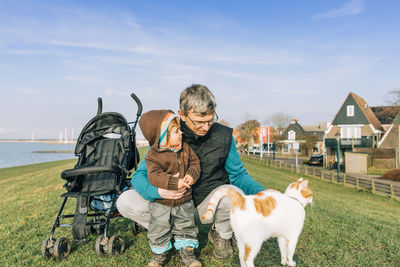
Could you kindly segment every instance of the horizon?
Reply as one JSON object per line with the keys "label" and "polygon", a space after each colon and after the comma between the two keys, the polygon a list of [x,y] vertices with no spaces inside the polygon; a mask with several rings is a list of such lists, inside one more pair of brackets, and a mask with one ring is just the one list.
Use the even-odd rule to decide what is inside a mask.
{"label": "horizon", "polygon": [[[331,122],[349,93],[353,92],[361,97],[371,106],[388,106],[388,92],[400,88],[400,78],[397,72],[400,64],[400,35],[398,30],[400,2],[392,0],[382,2],[362,0],[308,1],[250,1],[245,3],[225,0],[217,1],[188,2],[175,0],[166,2],[158,1],[66,1],[34,0],[18,1],[5,0],[0,2],[0,69],[2,73],[0,80],[0,139],[46,139],[58,139],[65,128],[74,129],[73,138],[77,138],[82,128],[97,113],[97,97],[103,97],[103,111],[119,112],[130,121],[135,120],[137,108],[130,95],[133,91],[143,103],[143,112],[153,109],[171,109],[177,111],[180,91],[194,83],[205,84],[216,97],[218,115],[233,128],[248,119],[258,119],[262,125],[268,117],[281,111],[298,119],[301,125],[315,125],[321,122]],[[142,134],[137,126],[138,138]]]}

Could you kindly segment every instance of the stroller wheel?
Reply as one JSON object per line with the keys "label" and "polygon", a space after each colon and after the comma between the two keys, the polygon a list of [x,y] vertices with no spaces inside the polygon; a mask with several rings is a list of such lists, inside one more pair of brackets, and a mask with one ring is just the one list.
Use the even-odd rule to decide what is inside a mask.
{"label": "stroller wheel", "polygon": [[54,238],[50,239],[48,238],[43,241],[41,249],[41,253],[44,258],[49,258],[53,255],[54,251],[54,243],[56,240]]}
{"label": "stroller wheel", "polygon": [[114,255],[119,255],[124,253],[125,249],[125,245],[124,241],[121,236],[117,235],[113,235],[108,242],[108,247],[107,251],[109,255],[113,256]]}
{"label": "stroller wheel", "polygon": [[101,235],[96,239],[95,248],[96,252],[99,256],[103,256],[106,255],[107,251],[108,237],[106,236]]}
{"label": "stroller wheel", "polygon": [[62,237],[62,238],[57,239],[54,244],[54,256],[60,259],[62,259],[68,257],[70,253],[71,247],[69,240],[66,238]]}

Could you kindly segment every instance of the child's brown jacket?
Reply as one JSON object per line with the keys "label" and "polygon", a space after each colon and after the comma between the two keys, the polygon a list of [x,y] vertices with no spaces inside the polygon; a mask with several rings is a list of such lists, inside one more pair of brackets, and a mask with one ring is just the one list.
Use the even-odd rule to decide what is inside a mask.
{"label": "child's brown jacket", "polygon": [[[200,175],[200,161],[195,153],[187,143],[183,143],[180,152],[174,152],[169,150],[159,149],[158,142],[160,138],[160,129],[163,118],[169,113],[174,113],[170,110],[151,110],[151,111],[144,113],[139,121],[140,127],[145,138],[148,140],[151,147],[145,157],[149,182],[156,187],[171,190],[178,190],[178,180],[188,174],[192,176],[195,184]],[[169,206],[178,206],[192,199],[191,192],[191,188],[188,188],[182,198],[176,200],[164,199],[157,199],[156,202]],[[179,172],[179,177],[175,177],[173,176]]]}

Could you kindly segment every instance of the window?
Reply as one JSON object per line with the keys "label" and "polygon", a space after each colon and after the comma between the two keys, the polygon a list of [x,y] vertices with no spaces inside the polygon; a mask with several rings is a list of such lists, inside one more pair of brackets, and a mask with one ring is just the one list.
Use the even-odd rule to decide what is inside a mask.
{"label": "window", "polygon": [[347,116],[349,117],[353,117],[354,115],[354,105],[348,105],[347,108]]}
{"label": "window", "polygon": [[284,144],[282,150],[283,153],[289,153],[289,144]]}
{"label": "window", "polygon": [[356,139],[360,139],[361,137],[361,127],[352,127],[348,126],[347,128],[346,126],[341,128],[341,138],[344,139],[352,139],[352,138]]}
{"label": "window", "polygon": [[315,153],[319,153],[319,147],[313,147],[312,152]]}
{"label": "window", "polygon": [[296,132],[294,131],[289,131],[288,134],[288,140],[295,140],[296,138]]}

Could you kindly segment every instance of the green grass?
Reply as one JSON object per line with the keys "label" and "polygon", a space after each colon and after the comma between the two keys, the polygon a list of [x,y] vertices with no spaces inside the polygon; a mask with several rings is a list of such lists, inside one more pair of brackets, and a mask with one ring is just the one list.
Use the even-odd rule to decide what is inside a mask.
{"label": "green grass", "polygon": [[368,168],[368,174],[371,175],[382,175],[394,169],[378,169],[373,167],[369,167],[371,168]]}
{"label": "green grass", "polygon": [[[63,260],[42,258],[40,250],[42,241],[47,238],[62,201],[60,194],[65,192],[60,174],[62,170],[74,167],[75,160],[60,161],[0,169],[0,187],[2,191],[0,198],[0,266],[145,266],[151,257],[145,232],[134,237],[129,220],[122,218],[114,219],[111,223],[109,233],[122,235],[128,247],[123,255],[116,257],[98,257],[94,249],[94,243],[97,237],[89,234],[89,243],[79,246],[73,243],[70,256]],[[298,266],[400,266],[400,215],[400,202],[323,181],[305,176],[309,181],[314,193],[314,207],[306,207],[306,220],[295,255]],[[297,179],[299,175],[286,171],[262,166],[252,162],[244,162],[249,173],[266,188],[273,188],[283,191],[289,183]],[[200,230],[200,259],[204,266],[239,266],[237,250],[234,259],[217,260],[212,257],[212,247],[207,240],[207,228],[203,227]],[[255,262],[255,266],[280,266],[279,249],[275,238],[265,242]],[[57,228],[55,234],[56,239],[64,236],[72,240],[71,228]],[[65,208],[72,214],[75,207],[74,198],[70,201]],[[179,266],[176,253],[171,259],[167,266]]]}

